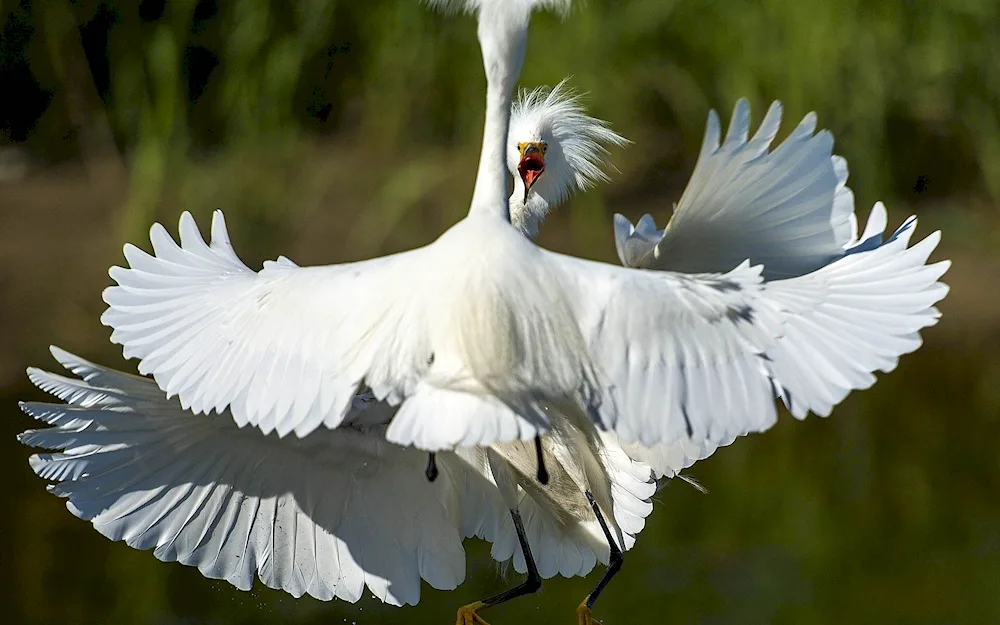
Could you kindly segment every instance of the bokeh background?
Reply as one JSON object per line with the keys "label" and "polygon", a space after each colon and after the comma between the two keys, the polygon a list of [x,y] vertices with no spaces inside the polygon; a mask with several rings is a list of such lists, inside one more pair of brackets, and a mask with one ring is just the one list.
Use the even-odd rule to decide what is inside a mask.
{"label": "bokeh background", "polygon": [[[853,394],[829,419],[783,420],[771,432],[739,441],[689,471],[711,491],[707,497],[678,481],[659,492],[657,507],[623,571],[597,606],[606,625],[644,623],[1000,623],[1000,314],[997,307],[1000,261],[1000,3],[989,0],[733,0],[588,0],[562,22],[546,14],[534,19],[522,85],[553,84],[570,73],[593,112],[636,143],[614,154],[615,181],[574,199],[545,222],[540,242],[557,250],[613,262],[611,214],[667,218],[694,164],[709,108],[728,113],[739,96],[749,97],[757,121],[771,99],[787,105],[782,137],[810,109],[837,136],[836,151],[848,158],[861,218],[876,200],[886,200],[894,227],[912,212],[920,215],[919,237],[941,228],[945,238],[934,258],[953,258],[942,323],[926,332],[924,346],[868,391]],[[43,397],[24,378],[25,365],[53,366],[45,348],[51,342],[108,365],[129,368],[99,322],[108,267],[120,261],[125,239],[141,244],[152,220],[173,224],[185,208],[205,222],[211,209],[224,208],[238,250],[251,267],[283,253],[304,264],[353,260],[427,243],[464,214],[473,183],[482,123],[484,81],[471,19],[434,15],[414,1],[144,0],[0,0],[0,458],[4,487],[0,513],[0,615],[13,623],[204,624],[449,623],[456,607],[504,587],[483,545],[470,540],[467,582],[454,593],[426,590],[418,608],[387,608],[368,598],[355,605],[294,599],[258,586],[248,594],[103,538],[69,513],[31,472],[14,434],[32,425],[15,401]],[[575,622],[574,608],[598,577],[551,580],[540,594],[485,613],[495,623]]]}

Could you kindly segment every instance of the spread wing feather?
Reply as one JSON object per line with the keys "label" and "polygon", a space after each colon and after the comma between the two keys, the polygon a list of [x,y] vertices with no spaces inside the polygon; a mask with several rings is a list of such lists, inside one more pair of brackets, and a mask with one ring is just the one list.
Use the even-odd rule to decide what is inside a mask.
{"label": "spread wing feather", "polygon": [[[32,455],[29,463],[38,475],[54,482],[49,490],[66,499],[68,508],[112,540],[122,540],[136,549],[153,549],[157,558],[196,567],[207,577],[227,580],[239,589],[249,589],[257,576],[267,586],[300,595],[357,601],[365,587],[386,603],[415,604],[419,599],[421,578],[437,589],[454,589],[465,577],[465,554],[460,540],[488,521],[479,518],[495,487],[453,454],[441,454],[439,479],[430,484],[423,475],[425,454],[386,443],[383,430],[366,433],[350,427],[318,431],[304,440],[266,435],[253,428],[238,428],[229,414],[195,415],[163,396],[153,381],[109,370],[54,348],[55,357],[80,379],[29,369],[32,382],[67,403],[23,403],[22,410],[51,426],[21,434],[23,444],[49,450]],[[492,511],[493,518],[507,511]]]}
{"label": "spread wing feather", "polygon": [[413,300],[406,295],[419,291],[421,250],[350,264],[301,268],[284,258],[266,264],[261,272],[252,271],[233,253],[221,211],[213,215],[211,243],[206,243],[189,212],[180,217],[180,245],[158,223],[150,230],[154,256],[128,244],[124,250],[130,268],[112,267],[110,274],[118,284],[105,290],[104,297],[109,306],[101,320],[114,329],[112,340],[123,345],[125,357],[140,358],[139,372],[152,375],[169,397],[178,396],[183,407],[197,413],[230,409],[238,425],[252,424],[265,433],[305,435],[322,425],[337,427],[349,410],[362,380],[379,397],[398,403],[426,367],[431,352],[424,343],[418,307],[403,305]]}

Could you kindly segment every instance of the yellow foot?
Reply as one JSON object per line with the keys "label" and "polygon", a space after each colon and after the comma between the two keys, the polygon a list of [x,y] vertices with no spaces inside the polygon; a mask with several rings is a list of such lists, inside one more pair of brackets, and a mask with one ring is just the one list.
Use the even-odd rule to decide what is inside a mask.
{"label": "yellow foot", "polygon": [[590,608],[587,606],[585,601],[579,605],[577,609],[578,625],[601,625],[601,623],[595,619]]}
{"label": "yellow foot", "polygon": [[459,608],[457,615],[457,620],[456,625],[490,625],[478,615],[478,610],[487,607],[483,602],[479,601]]}

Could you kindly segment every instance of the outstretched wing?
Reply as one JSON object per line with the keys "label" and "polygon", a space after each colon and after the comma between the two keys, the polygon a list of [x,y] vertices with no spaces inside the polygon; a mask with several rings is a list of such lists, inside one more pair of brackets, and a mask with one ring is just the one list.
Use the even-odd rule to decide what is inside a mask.
{"label": "outstretched wing", "polygon": [[406,295],[420,292],[422,249],[350,264],[301,268],[284,258],[266,264],[261,272],[251,271],[233,252],[221,210],[213,215],[211,244],[205,242],[189,212],[180,216],[180,246],[159,223],[151,228],[152,256],[131,245],[124,246],[129,268],[113,267],[109,274],[119,284],[104,291],[107,308],[101,322],[113,328],[112,341],[123,345],[125,357],[140,359],[139,372],[152,375],[168,397],[178,396],[183,407],[197,413],[230,409],[237,425],[253,424],[266,433],[306,435],[322,424],[332,428],[340,424],[363,380],[378,398],[398,402],[415,383],[430,358],[419,310]]}
{"label": "outstretched wing", "polygon": [[41,477],[56,482],[48,488],[65,499],[72,514],[91,522],[101,534],[139,549],[153,549],[157,558],[197,567],[206,577],[226,580],[243,591],[250,588],[256,575],[265,585],[297,595],[358,601],[365,587],[386,603],[417,604],[422,578],[436,589],[453,589],[465,579],[465,557],[461,538],[478,530],[469,518],[480,511],[463,510],[462,503],[485,500],[495,488],[452,453],[439,456],[442,472],[433,484],[424,477],[425,454],[386,443],[381,433],[366,433],[350,427],[318,431],[304,440],[265,435],[253,428],[238,428],[228,414],[203,416],[182,409],[176,400],[167,400],[152,381],[106,369],[54,348],[53,355],[82,380],[30,369],[29,376],[36,385],[67,403],[22,403],[22,410],[53,427],[25,432],[18,438],[26,445],[53,450],[31,456],[30,465]]}
{"label": "outstretched wing", "polygon": [[760,268],[743,264],[727,274],[690,275],[624,268],[551,253],[547,257],[562,269],[567,295],[592,356],[614,390],[600,406],[602,426],[615,429],[626,443],[639,442],[648,446],[688,438],[719,443],[743,432],[767,429],[776,419],[774,395],[765,355],[781,334],[784,317],[779,309],[763,297]]}
{"label": "outstretched wing", "polygon": [[777,148],[769,150],[781,123],[781,104],[774,101],[756,133],[750,138],[749,104],[743,98],[736,104],[725,139],[721,141],[720,121],[714,110],[710,112],[701,152],[691,178],[666,228],[660,233],[651,222],[632,230],[624,217],[616,216],[615,230],[619,256],[626,266],[694,273],[729,271],[745,260],[762,265],[764,278],[770,280],[806,274],[836,259],[856,231],[852,191],[846,186],[848,173],[846,160],[832,154],[833,136],[825,130],[816,133],[816,116],[811,112]]}
{"label": "outstretched wing", "polygon": [[[945,296],[949,288],[938,281],[950,263],[926,264],[941,235],[937,231],[913,247],[907,247],[916,221],[912,217],[882,246],[869,233],[843,257],[808,275],[763,283],[759,269],[743,264],[727,274],[689,275],[622,268],[553,254],[549,257],[564,270],[570,299],[594,358],[615,388],[609,410],[602,407],[603,426],[615,428],[626,443],[638,442],[647,446],[669,444],[686,437],[709,453],[712,445],[725,445],[738,435],[768,429],[776,419],[773,396],[780,396],[795,416],[802,418],[810,411],[824,416],[852,390],[869,387],[875,380],[873,371],[891,371],[900,356],[920,346],[919,329],[935,324],[939,316],[934,304]],[[872,214],[875,224],[885,224],[884,209],[878,204]],[[665,460],[657,472],[677,471]]]}
{"label": "outstretched wing", "polygon": [[934,305],[947,295],[949,288],[939,280],[950,267],[950,260],[928,264],[929,256],[940,242],[940,232],[934,232],[913,246],[908,244],[917,224],[916,217],[910,217],[883,243],[881,236],[887,222],[885,207],[880,202],[874,206],[862,238],[849,247],[842,258],[807,275],[766,283],[765,296],[783,309],[787,316],[784,333],[768,353],[772,373],[779,382],[783,401],[795,417],[803,418],[811,411],[825,417],[851,390],[867,388],[875,383],[875,371],[890,372],[895,368],[901,355],[914,351],[922,344],[919,330],[936,324],[941,314]]}

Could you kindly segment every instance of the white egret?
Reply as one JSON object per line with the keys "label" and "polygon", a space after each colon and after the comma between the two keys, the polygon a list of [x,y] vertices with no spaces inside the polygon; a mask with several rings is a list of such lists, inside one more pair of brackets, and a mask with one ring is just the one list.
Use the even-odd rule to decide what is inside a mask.
{"label": "white egret", "polygon": [[[572,424],[585,435],[594,428],[583,414],[631,439],[663,445],[690,437],[702,450],[773,423],[772,385],[802,410],[824,410],[836,396],[866,383],[872,370],[892,365],[918,329],[935,320],[932,304],[945,294],[936,281],[944,267],[925,268],[926,257],[900,248],[876,258],[899,275],[861,278],[843,266],[816,279],[766,290],[757,271],[743,265],[723,276],[695,276],[633,272],[544,252],[508,235],[506,208],[498,210],[498,150],[506,133],[504,97],[509,104],[512,67],[520,65],[529,4],[477,5],[489,89],[484,149],[470,215],[429,247],[402,255],[338,267],[301,269],[283,258],[255,275],[233,253],[220,215],[213,222],[213,245],[205,244],[189,216],[182,219],[180,248],[160,228],[153,231],[155,258],[127,248],[131,269],[113,272],[120,285],[105,293],[111,307],[105,317],[118,338],[167,391],[196,412],[231,409],[234,423],[256,425],[264,433],[308,435],[322,424],[332,428],[344,423],[359,384],[367,384],[378,398],[402,404],[387,433],[391,439],[433,451],[458,445],[531,438],[542,431]],[[843,318],[822,319],[821,333],[845,333],[844,316],[864,315],[872,345],[845,359],[837,345],[818,343],[820,363],[803,362],[796,347],[816,348],[806,336],[786,342],[786,331],[816,321],[807,315],[828,296],[821,291],[831,284],[858,290],[839,303],[848,307]],[[911,298],[902,309],[883,314],[867,289],[888,287]],[[666,380],[671,386],[659,421],[652,391]],[[815,292],[797,300],[801,286],[813,286]],[[587,497],[593,484],[577,484]]]}
{"label": "white egret", "polygon": [[[744,432],[766,430],[776,420],[774,393],[794,399],[796,415],[828,411],[835,398],[871,384],[873,370],[891,366],[912,344],[913,333],[933,322],[932,304],[944,296],[943,265],[922,266],[938,235],[934,234],[906,255],[906,278],[879,272],[845,275],[833,269],[819,277],[824,286],[789,300],[780,282],[763,283],[760,267],[745,262],[723,274],[686,274],[628,269],[543,251],[510,227],[503,167],[512,88],[521,65],[531,2],[471,2],[480,17],[478,29],[487,76],[487,118],[480,165],[469,215],[425,248],[358,263],[302,268],[282,257],[255,273],[239,260],[230,243],[221,211],[213,217],[211,245],[204,241],[190,214],[181,215],[179,246],[161,225],[151,228],[154,256],[126,245],[129,267],[110,271],[118,286],[106,289],[104,322],[114,328],[112,339],[172,396],[197,413],[230,408],[237,423],[301,437],[322,426],[334,428],[343,420],[360,385],[366,384],[377,398],[401,405],[386,431],[390,441],[431,451],[534,437],[552,428],[547,404],[578,412],[627,441],[653,445],[682,439],[716,444]],[[800,324],[815,324],[817,335],[778,342]],[[911,295],[890,311],[884,311],[885,297],[904,288]],[[867,320],[865,340],[851,339],[859,318]]]}
{"label": "white egret", "polygon": [[[56,349],[56,357],[87,379],[87,383],[72,382],[35,370],[29,374],[37,384],[69,400],[71,407],[27,403],[24,409],[57,425],[55,429],[24,433],[23,442],[52,448],[72,443],[60,453],[34,456],[31,465],[43,476],[66,482],[53,488],[78,515],[91,520],[102,533],[140,548],[157,546],[156,556],[198,566],[207,576],[225,577],[240,588],[250,587],[256,567],[264,584],[298,594],[357,600],[362,579],[379,599],[393,603],[417,603],[420,574],[435,588],[451,588],[460,580],[464,557],[455,535],[478,535],[494,541],[493,556],[502,561],[514,556],[516,570],[527,572],[526,550],[518,552],[515,526],[521,524],[538,560],[536,576],[587,574],[598,560],[607,561],[610,546],[580,487],[562,463],[566,448],[585,428],[545,438],[549,465],[555,474],[550,488],[540,489],[532,478],[533,449],[515,444],[497,445],[496,452],[461,450],[462,459],[471,462],[476,471],[450,453],[441,456],[442,480],[433,492],[442,505],[430,505],[430,516],[441,531],[423,530],[412,548],[378,543],[374,536],[396,538],[396,518],[412,518],[412,510],[404,506],[398,517],[370,516],[364,528],[324,511],[344,512],[338,503],[407,486],[407,492],[422,492],[408,479],[419,472],[420,456],[380,440],[392,408],[358,398],[346,428],[318,432],[303,441],[237,428],[228,415],[212,417],[211,425],[163,397],[150,381],[102,369]],[[600,165],[600,143],[570,143],[581,147],[565,150],[565,124],[553,135],[551,125],[570,119],[604,129],[603,123],[583,115],[577,103],[560,86],[547,94],[535,90],[515,105],[508,148],[534,140],[549,142],[555,155],[565,151],[570,162]],[[595,454],[594,444],[579,444],[570,456],[606,464],[611,486],[622,491],[613,504],[619,544],[630,548],[649,508],[650,483],[646,467],[625,457],[612,434],[602,434]],[[311,527],[320,537],[316,550],[302,549],[275,528],[273,518],[258,513],[247,530],[252,536],[242,546],[264,545],[262,550],[243,552],[231,541],[229,526],[216,524],[236,507],[269,511],[275,497],[279,505],[296,506],[299,533]],[[628,455],[658,466],[658,473],[672,475],[715,449],[683,442],[649,449],[629,444]],[[563,186],[571,192],[600,176],[581,177],[576,166],[560,181],[550,165],[529,195],[529,204],[545,208],[531,213],[540,220],[551,205],[533,197],[536,190]],[[262,450],[267,450],[267,488],[238,469]],[[448,563],[421,574],[413,559],[416,554],[429,558],[427,540],[434,539],[431,555]],[[325,540],[342,547],[347,556],[325,566],[318,564]],[[331,476],[352,481],[352,487],[316,490],[315,479]],[[392,573],[371,563],[371,552],[392,548]],[[500,502],[493,488],[494,475],[519,483],[502,482],[508,496]],[[296,502],[311,491],[315,506],[307,515]],[[138,497],[136,493],[153,484],[160,488],[160,497]],[[304,569],[317,572],[309,583],[287,572]],[[158,460],[169,453],[174,470],[166,474]],[[137,478],[133,458],[143,455],[145,472]],[[621,138],[606,130],[605,143],[620,144]],[[510,197],[512,216],[522,195],[517,191]],[[258,558],[260,552],[285,565],[276,566]],[[458,506],[467,518],[456,528]],[[324,447],[342,454],[334,463]],[[505,511],[512,499],[517,504],[509,518]],[[553,115],[572,106],[572,116]],[[96,491],[103,495],[95,506],[90,500]],[[531,589],[538,581],[531,578],[521,589]],[[435,571],[448,571],[451,577],[433,577]],[[196,486],[190,485],[191,473],[200,474]],[[172,506],[152,505],[171,500]]]}
{"label": "white egret", "polygon": [[[127,247],[131,269],[112,270],[118,286],[107,290],[105,322],[115,328],[113,338],[169,393],[196,412],[230,409],[237,424],[253,424],[266,433],[307,435],[318,427],[340,425],[360,384],[368,385],[376,397],[400,405],[387,430],[389,440],[431,451],[534,437],[563,423],[615,429],[626,441],[661,446],[684,440],[708,450],[742,433],[767,429],[776,420],[773,397],[777,391],[797,417],[811,410],[824,414],[850,390],[871,385],[874,369],[888,370],[920,341],[915,333],[938,318],[933,306],[946,292],[937,281],[946,266],[924,267],[937,235],[908,250],[906,237],[896,237],[897,245],[839,260],[807,276],[764,284],[760,267],[745,262],[723,274],[690,275],[622,269],[545,252],[511,232],[501,176],[510,92],[522,57],[527,5],[480,5],[480,37],[488,79],[487,125],[470,215],[430,246],[400,255],[350,265],[303,269],[282,258],[255,274],[233,254],[220,212],[214,218],[212,244],[205,243],[189,215],[182,217],[180,247],[157,225],[151,233],[155,257]],[[885,296],[898,295],[891,310],[885,310]]]}
{"label": "white egret", "polygon": [[[419,454],[380,441],[392,409],[369,396],[356,399],[346,428],[318,432],[303,441],[264,435],[252,428],[237,429],[228,415],[213,416],[210,424],[168,401],[149,380],[105,370],[55,349],[57,358],[88,381],[72,382],[33,369],[31,380],[67,399],[72,406],[25,404],[25,410],[58,426],[53,429],[24,433],[22,441],[38,446],[62,448],[61,453],[33,456],[32,465],[42,476],[65,482],[53,488],[78,516],[89,519],[106,536],[125,539],[134,547],[156,547],[156,556],[197,566],[210,577],[224,577],[241,588],[249,588],[256,570],[265,584],[291,593],[356,600],[361,595],[361,579],[378,598],[391,603],[417,603],[420,574],[435,588],[453,588],[463,577],[464,554],[455,536],[477,535],[494,542],[492,556],[502,561],[514,557],[516,570],[527,573],[526,551],[519,551],[515,525],[521,524],[537,561],[537,576],[585,574],[613,553],[581,490],[553,452],[579,440],[573,432],[545,438],[549,465],[554,474],[550,488],[540,489],[532,478],[533,449],[501,444],[491,463],[485,450],[459,452],[477,471],[451,454],[441,456],[441,481],[430,490],[411,479],[420,469]],[[565,142],[569,119],[579,128],[589,124],[605,144],[623,143],[614,133],[598,135],[605,124],[587,116],[561,84],[549,93],[537,89],[515,103],[508,149],[535,140],[548,142],[551,155],[566,152],[569,162],[596,165],[598,169],[574,167],[559,181],[559,168],[549,166],[529,195],[529,204],[544,208],[532,213],[540,220],[551,205],[534,192],[561,186],[571,192],[602,177],[580,173],[602,170],[600,142]],[[577,445],[572,455],[605,464],[615,496],[614,517],[619,544],[630,548],[648,510],[652,487],[645,466],[626,457],[612,434],[602,433],[597,454],[590,444]],[[434,527],[418,526],[418,541],[408,549],[391,541],[399,535],[396,518],[414,518],[414,511],[405,505],[393,516],[358,513],[368,519],[363,526],[341,517],[343,501],[367,497],[376,508],[378,498],[365,493],[396,493],[401,484],[428,504],[419,516]],[[297,531],[320,536],[317,549],[301,549],[263,512],[248,523],[251,539],[240,542],[229,525],[217,522],[235,508],[273,510],[273,500],[298,510]],[[627,445],[630,457],[647,461],[669,476],[715,450],[683,442],[651,449]],[[502,502],[493,487],[494,472],[523,483]],[[256,468],[266,474],[268,487],[239,468],[264,450],[268,460]],[[318,564],[325,540],[344,548],[335,561]],[[396,557],[388,571],[370,560],[381,547]],[[414,556],[443,561],[421,574]],[[313,497],[314,508],[306,515],[298,503],[304,493]],[[317,488],[315,480],[332,478],[342,487]],[[291,570],[317,571],[309,585]],[[151,485],[159,489],[159,498],[136,496]],[[523,195],[516,191],[510,198],[513,216]],[[173,471],[163,471],[167,454]],[[538,581],[530,579],[522,588],[531,589]],[[141,454],[143,474],[135,474]]]}

